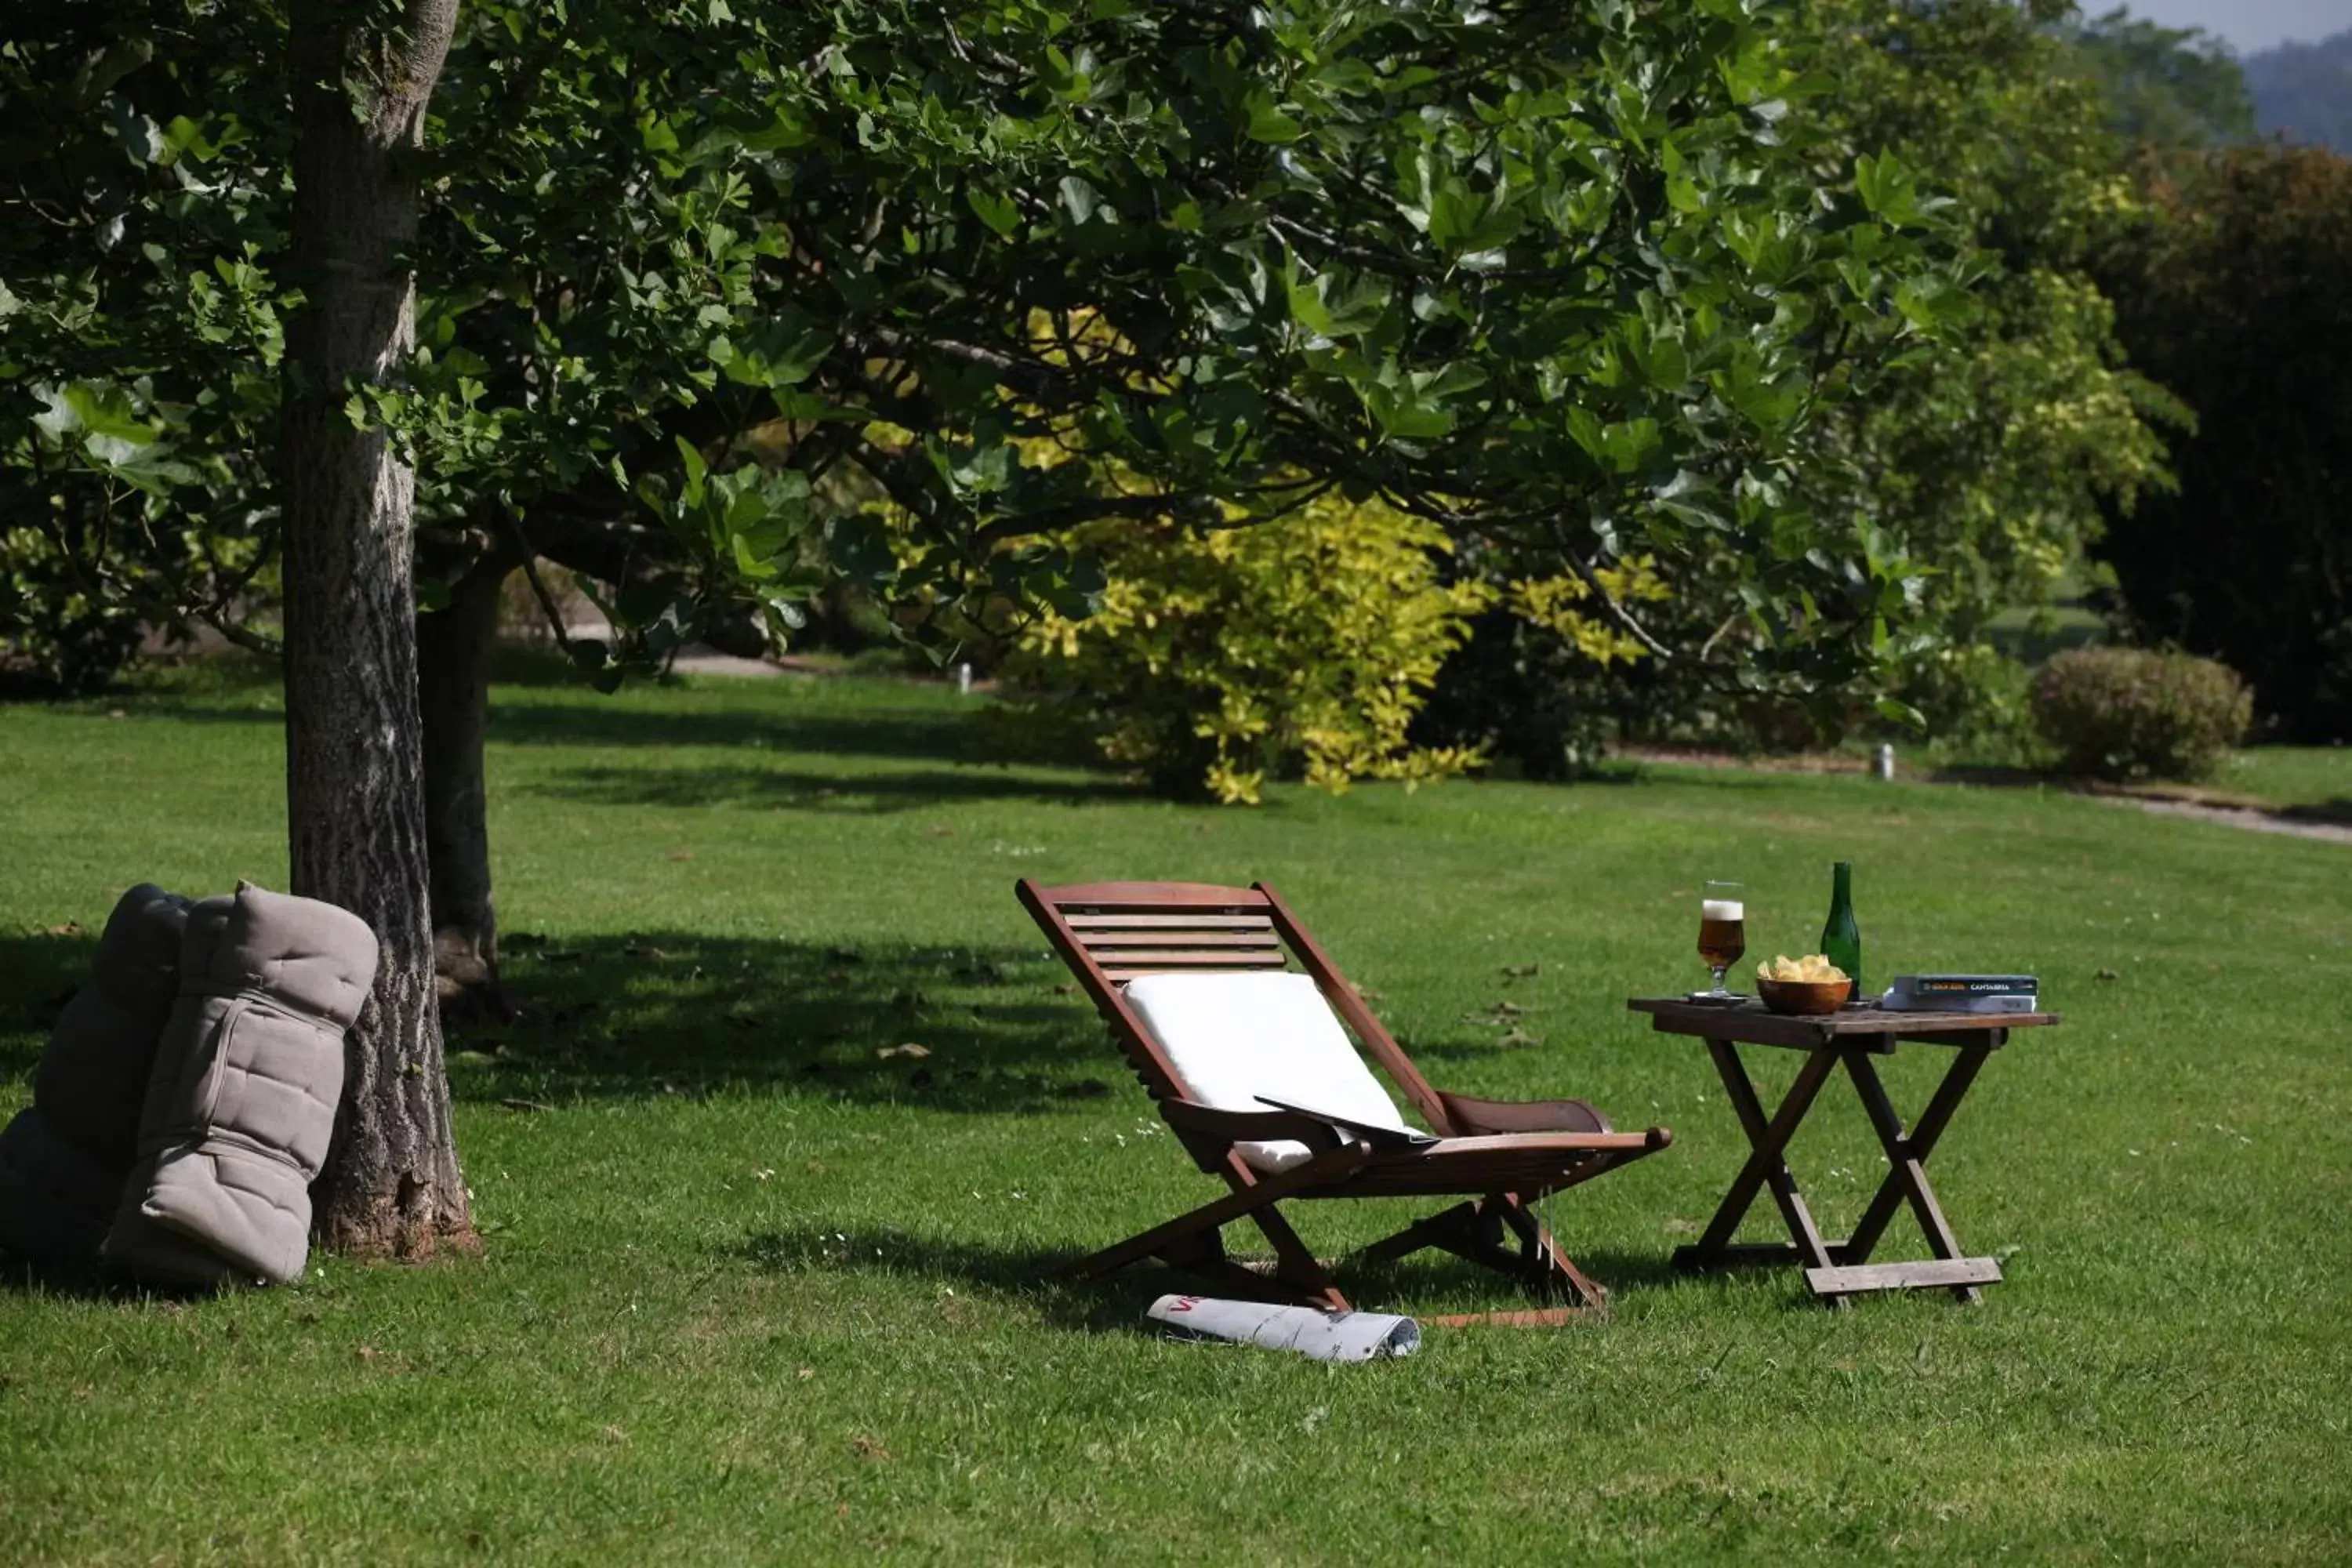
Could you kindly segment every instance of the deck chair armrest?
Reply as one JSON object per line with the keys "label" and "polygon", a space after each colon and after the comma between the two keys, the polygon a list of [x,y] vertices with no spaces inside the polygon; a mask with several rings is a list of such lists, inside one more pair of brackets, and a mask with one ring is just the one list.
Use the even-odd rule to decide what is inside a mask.
{"label": "deck chair armrest", "polygon": [[1339,1131],[1328,1122],[1299,1113],[1281,1110],[1248,1111],[1220,1109],[1180,1097],[1159,1100],[1159,1111],[1172,1129],[1232,1142],[1269,1142],[1287,1139],[1297,1141],[1318,1154],[1339,1148],[1343,1142]]}
{"label": "deck chair armrest", "polygon": [[1614,1131],[1606,1117],[1588,1102],[1572,1099],[1532,1101],[1501,1101],[1439,1091],[1437,1095],[1457,1136],[1473,1136],[1537,1132],[1580,1132],[1605,1133]]}

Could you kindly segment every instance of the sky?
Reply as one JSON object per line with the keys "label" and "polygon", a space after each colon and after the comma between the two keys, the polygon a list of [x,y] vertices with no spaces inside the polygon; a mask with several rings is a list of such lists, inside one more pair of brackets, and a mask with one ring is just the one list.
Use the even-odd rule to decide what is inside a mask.
{"label": "sky", "polygon": [[[2352,0],[2121,0],[2134,15],[2172,27],[2197,26],[2231,43],[2242,57],[2289,41],[2309,43],[2352,28]],[[2078,0],[2085,15],[2095,16],[2112,10],[2119,0]]]}

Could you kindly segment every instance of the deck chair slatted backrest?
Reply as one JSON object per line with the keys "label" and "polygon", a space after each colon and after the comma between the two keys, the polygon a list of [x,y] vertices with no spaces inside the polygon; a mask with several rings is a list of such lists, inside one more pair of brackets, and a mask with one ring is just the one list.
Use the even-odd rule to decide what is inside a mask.
{"label": "deck chair slatted backrest", "polygon": [[[1475,1200],[1423,1222],[1372,1250],[1386,1257],[1433,1245],[1508,1269],[1599,1306],[1600,1294],[1524,1213],[1528,1194],[1560,1190],[1667,1144],[1664,1129],[1620,1135],[1580,1100],[1506,1106],[1435,1090],[1272,888],[1156,882],[1103,882],[1047,888],[1023,879],[1016,895],[1076,975],[1173,1131],[1203,1171],[1223,1176],[1234,1191],[1225,1198],[1092,1257],[1078,1270],[1097,1273],[1152,1255],[1222,1279],[1235,1279],[1217,1240],[1219,1225],[1246,1215],[1275,1245],[1278,1262],[1273,1277],[1297,1299],[1344,1307],[1344,1299],[1272,1205],[1277,1199],[1469,1192]],[[1345,1029],[1441,1142],[1416,1149],[1372,1149],[1295,1113],[1217,1111],[1194,1100],[1181,1071],[1126,994],[1129,983],[1152,975],[1275,973],[1292,969],[1307,975]],[[1274,1173],[1254,1168],[1239,1151],[1261,1140],[1313,1137],[1334,1146],[1302,1167]],[[1517,1262],[1503,1262],[1496,1252],[1506,1227],[1524,1244]]]}
{"label": "deck chair slatted backrest", "polygon": [[1181,1076],[1124,997],[1125,983],[1153,973],[1278,971],[1289,967],[1290,957],[1310,977],[1355,1038],[1437,1135],[1454,1131],[1443,1100],[1276,894],[1261,883],[1247,888],[1169,883],[1099,883],[1046,889],[1024,879],[1017,895],[1072,967],[1093,982],[1087,988],[1155,1100],[1184,1095]]}

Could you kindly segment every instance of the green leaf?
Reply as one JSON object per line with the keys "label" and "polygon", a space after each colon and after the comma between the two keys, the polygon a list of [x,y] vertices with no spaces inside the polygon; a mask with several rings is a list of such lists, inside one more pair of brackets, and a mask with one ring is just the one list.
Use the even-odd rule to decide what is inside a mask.
{"label": "green leaf", "polygon": [[1927,727],[1927,717],[1916,707],[1891,696],[1880,696],[1874,700],[1874,707],[1882,717],[1916,731],[1925,731]]}
{"label": "green leaf", "polygon": [[972,185],[966,188],[966,200],[976,215],[1002,238],[1011,239],[1019,232],[1020,221],[1017,205],[1010,199]]}
{"label": "green leaf", "polygon": [[698,449],[682,435],[673,438],[680,454],[687,478],[681,498],[688,504],[698,503],[703,494],[708,465]]}
{"label": "green leaf", "polygon": [[1888,153],[1874,158],[1867,153],[1856,158],[1854,180],[1855,188],[1868,210],[1886,222],[1898,226],[1916,222],[1921,216],[1916,182],[1894,153]]}
{"label": "green leaf", "polygon": [[1262,142],[1280,144],[1297,141],[1304,133],[1300,121],[1276,104],[1271,94],[1262,89],[1251,94],[1246,102],[1248,120],[1246,134],[1250,139]]}

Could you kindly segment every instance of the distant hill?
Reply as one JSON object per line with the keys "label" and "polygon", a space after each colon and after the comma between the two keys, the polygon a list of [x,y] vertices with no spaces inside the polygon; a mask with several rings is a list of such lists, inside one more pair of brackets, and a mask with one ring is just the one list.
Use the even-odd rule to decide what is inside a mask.
{"label": "distant hill", "polygon": [[2312,44],[2289,43],[2244,58],[2243,74],[2253,100],[2257,121],[2263,134],[2283,133],[2291,141],[2326,146],[2352,156],[2352,29]]}

